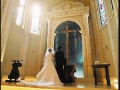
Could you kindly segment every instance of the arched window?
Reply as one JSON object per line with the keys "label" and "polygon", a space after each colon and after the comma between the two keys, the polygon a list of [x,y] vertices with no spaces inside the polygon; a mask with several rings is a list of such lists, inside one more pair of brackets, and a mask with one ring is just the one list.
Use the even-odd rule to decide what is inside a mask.
{"label": "arched window", "polygon": [[25,12],[26,0],[20,0],[20,5],[19,5],[17,17],[16,22],[17,25],[22,27],[23,29],[24,27],[24,22],[25,16]]}
{"label": "arched window", "polygon": [[99,14],[100,22],[101,26],[105,26],[107,24],[107,20],[105,10],[104,4],[103,0],[97,0],[98,10],[99,8]]}
{"label": "arched window", "polygon": [[40,10],[39,6],[35,5],[33,8],[32,23],[31,28],[31,33],[38,34],[39,34],[39,20],[40,14]]}

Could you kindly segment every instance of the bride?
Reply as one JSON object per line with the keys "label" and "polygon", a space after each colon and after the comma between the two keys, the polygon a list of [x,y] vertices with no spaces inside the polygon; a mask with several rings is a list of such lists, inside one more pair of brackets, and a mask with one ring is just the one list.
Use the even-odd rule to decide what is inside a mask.
{"label": "bride", "polygon": [[20,82],[23,84],[28,85],[43,86],[59,85],[63,85],[63,84],[60,80],[57,73],[54,65],[52,60],[54,59],[54,49],[52,48],[48,48],[45,54],[44,60],[43,67],[40,72],[36,75],[36,80],[31,82],[29,81],[21,80]]}

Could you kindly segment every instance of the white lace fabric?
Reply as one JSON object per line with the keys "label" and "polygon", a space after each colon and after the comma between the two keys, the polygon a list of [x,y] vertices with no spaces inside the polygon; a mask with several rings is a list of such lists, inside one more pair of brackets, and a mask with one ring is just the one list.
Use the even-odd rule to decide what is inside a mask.
{"label": "white lace fabric", "polygon": [[52,53],[46,53],[44,60],[44,64],[42,69],[36,76],[37,80],[33,81],[29,81],[21,80],[21,84],[29,85],[42,86],[49,86],[58,85],[56,86],[60,85],[60,86],[64,84],[60,81],[60,79],[59,78],[56,70],[52,60],[53,58],[52,57]]}

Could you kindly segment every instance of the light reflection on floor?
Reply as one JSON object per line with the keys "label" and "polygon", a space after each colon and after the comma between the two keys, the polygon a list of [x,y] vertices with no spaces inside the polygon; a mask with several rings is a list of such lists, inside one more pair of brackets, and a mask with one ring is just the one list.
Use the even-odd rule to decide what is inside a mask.
{"label": "light reflection on floor", "polygon": [[[5,80],[4,78],[1,82],[1,90],[42,90],[40,89],[44,90],[42,89],[47,90],[103,90],[101,89],[106,90],[117,90],[118,88],[118,84],[117,83],[115,84],[111,83],[111,86],[108,86],[105,84],[98,83],[98,85],[94,85],[94,82],[79,82],[69,83],[65,83],[64,86],[51,86],[47,87],[43,86],[33,86],[21,85],[19,82],[15,83],[11,83],[5,82]],[[31,78],[31,81],[35,80]],[[26,80],[29,80],[27,77]]]}

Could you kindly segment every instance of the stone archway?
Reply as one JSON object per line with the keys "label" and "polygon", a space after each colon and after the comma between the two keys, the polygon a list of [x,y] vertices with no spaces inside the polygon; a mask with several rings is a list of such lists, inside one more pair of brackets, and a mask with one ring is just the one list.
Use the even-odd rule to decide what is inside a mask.
{"label": "stone archway", "polygon": [[[68,12],[71,12],[71,14],[68,15],[64,13],[67,12],[66,10],[64,10],[58,14],[58,11],[51,12],[47,14],[48,26],[48,31],[47,44],[47,48],[50,47],[54,47],[55,30],[60,23],[67,21],[72,21],[77,23],[81,28],[82,29],[78,31],[81,33],[82,39],[82,45],[83,50],[82,50],[84,62],[83,61],[84,73],[84,78],[80,79],[82,78],[77,79],[79,81],[90,81],[94,81],[92,73],[92,69],[91,66],[92,62],[91,49],[90,43],[89,30],[88,18],[89,14],[87,13],[89,13],[87,10],[87,12],[83,10],[82,14],[81,12],[76,12],[76,14],[72,14],[72,11],[69,8],[68,11]],[[65,14],[63,15],[65,16],[61,16],[61,13]]]}

